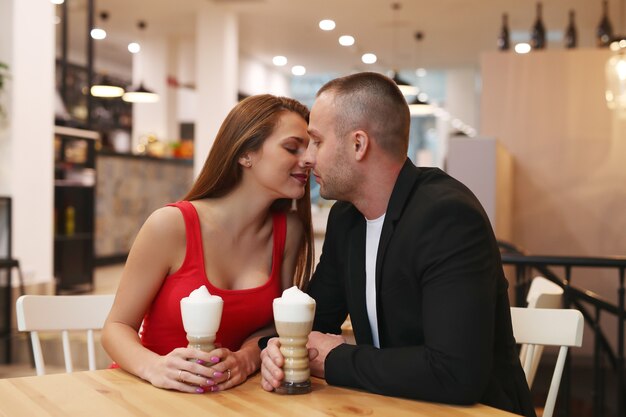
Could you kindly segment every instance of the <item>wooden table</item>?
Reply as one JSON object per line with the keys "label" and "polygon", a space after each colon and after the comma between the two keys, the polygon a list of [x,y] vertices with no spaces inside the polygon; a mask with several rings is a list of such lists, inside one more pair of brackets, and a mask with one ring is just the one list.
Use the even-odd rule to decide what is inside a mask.
{"label": "wooden table", "polygon": [[171,417],[186,416],[301,416],[312,417],[373,416],[450,417],[459,416],[502,417],[515,415],[485,405],[463,406],[453,406],[381,396],[360,391],[329,386],[322,380],[313,379],[313,393],[302,395],[286,396],[265,392],[260,385],[260,375],[256,375],[238,387],[220,393],[189,394],[159,389],[119,369],[5,379],[0,381],[0,416],[20,417],[43,416],[105,416],[110,417],[141,416],[152,417],[167,416]]}

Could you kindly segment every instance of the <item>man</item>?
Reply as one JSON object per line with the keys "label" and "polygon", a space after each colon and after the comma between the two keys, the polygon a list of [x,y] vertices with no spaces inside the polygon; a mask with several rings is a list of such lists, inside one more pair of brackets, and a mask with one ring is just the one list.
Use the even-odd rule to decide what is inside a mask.
{"label": "man", "polygon": [[[379,74],[359,73],[331,81],[320,89],[310,115],[309,129],[310,141],[305,158],[312,168],[323,198],[340,200],[331,209],[322,254],[308,291],[317,303],[314,329],[309,338],[312,374],[326,379],[329,384],[358,388],[385,395],[456,404],[481,403],[534,417],[528,388],[515,348],[505,279],[496,241],[487,217],[474,195],[462,184],[435,168],[417,168],[406,158],[410,117],[406,101],[393,81]],[[271,339],[262,356],[262,387],[270,392],[281,383],[283,359],[277,339]],[[349,313],[357,345],[345,344],[339,334],[341,325]]]}

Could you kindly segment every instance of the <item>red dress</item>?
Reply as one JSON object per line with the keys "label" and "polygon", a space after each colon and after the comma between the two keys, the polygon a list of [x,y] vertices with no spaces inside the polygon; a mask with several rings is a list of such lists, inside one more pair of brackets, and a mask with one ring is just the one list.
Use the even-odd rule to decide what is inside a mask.
{"label": "red dress", "polygon": [[184,218],[186,231],[186,256],[179,270],[167,276],[143,320],[143,329],[140,336],[143,346],[163,356],[178,347],[186,347],[188,343],[182,322],[179,301],[204,284],[212,295],[219,295],[224,300],[222,319],[216,338],[216,343],[233,351],[238,350],[243,342],[256,331],[273,323],[272,301],[281,295],[281,268],[286,236],[286,213],[277,213],[273,215],[273,240],[272,269],[267,282],[258,287],[239,290],[227,290],[218,288],[212,285],[206,276],[199,218],[195,208],[188,200],[169,205],[180,208]]}

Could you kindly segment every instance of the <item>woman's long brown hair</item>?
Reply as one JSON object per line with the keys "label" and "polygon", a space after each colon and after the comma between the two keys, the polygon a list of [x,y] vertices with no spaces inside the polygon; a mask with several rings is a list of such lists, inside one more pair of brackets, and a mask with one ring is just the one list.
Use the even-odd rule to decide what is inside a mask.
{"label": "woman's long brown hair", "polygon": [[[247,153],[259,150],[264,142],[272,133],[282,112],[290,111],[300,115],[308,123],[309,111],[302,103],[292,99],[265,94],[248,97],[236,105],[229,113],[220,127],[210,152],[197,179],[184,199],[190,201],[208,198],[218,198],[226,195],[240,183],[242,176],[242,169],[238,159]],[[313,237],[311,215],[310,186],[307,181],[304,196],[296,201],[296,213],[303,225],[304,238],[299,250],[293,283],[303,290],[308,285],[313,267]],[[287,212],[291,210],[292,201],[288,199],[278,199],[270,207],[271,212]]]}

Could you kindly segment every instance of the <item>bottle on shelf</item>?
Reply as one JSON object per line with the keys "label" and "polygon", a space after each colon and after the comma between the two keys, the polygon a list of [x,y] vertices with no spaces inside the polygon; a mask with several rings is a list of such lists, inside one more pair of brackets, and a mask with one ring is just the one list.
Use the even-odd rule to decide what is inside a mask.
{"label": "bottle on shelf", "polygon": [[510,46],[510,38],[508,22],[508,14],[503,12],[502,19],[502,25],[498,37],[497,41],[497,45],[499,50],[504,51],[509,50]]}
{"label": "bottle on shelf", "polygon": [[531,33],[531,45],[532,49],[544,49],[546,46],[546,32],[545,27],[543,23],[542,16],[542,3],[537,1],[536,10],[536,19],[532,28]]}
{"label": "bottle on shelf", "polygon": [[565,32],[565,47],[568,49],[572,49],[577,47],[577,29],[575,23],[575,11],[570,9],[569,14],[569,22]]}
{"label": "bottle on shelf", "polygon": [[70,205],[66,207],[65,212],[65,234],[69,236],[74,235],[75,231],[75,210],[73,206]]}
{"label": "bottle on shelf", "polygon": [[608,0],[603,0],[602,5],[602,16],[596,30],[596,43],[598,47],[608,47],[613,37],[613,32],[611,23],[608,16]]}

